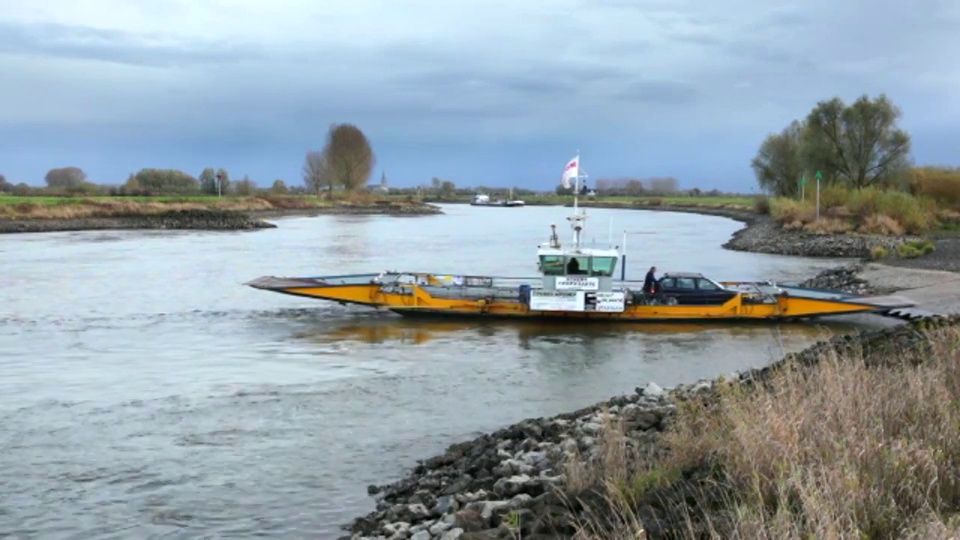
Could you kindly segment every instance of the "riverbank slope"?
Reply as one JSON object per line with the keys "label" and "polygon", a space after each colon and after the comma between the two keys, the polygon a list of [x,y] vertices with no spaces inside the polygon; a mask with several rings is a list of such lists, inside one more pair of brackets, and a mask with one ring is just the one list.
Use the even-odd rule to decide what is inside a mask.
{"label": "riverbank slope", "polygon": [[[767,510],[761,506],[740,508],[758,513],[735,518],[731,501],[754,504],[748,489],[729,476],[735,464],[696,459],[696,453],[714,443],[722,424],[701,426],[702,434],[691,432],[707,411],[723,411],[721,403],[744,405],[751,391],[769,401],[757,382],[801,385],[800,379],[788,379],[793,368],[807,369],[813,382],[831,374],[841,379],[821,392],[847,391],[856,378],[881,377],[873,397],[862,384],[847,399],[865,403],[890,398],[891,378],[899,366],[957,354],[956,338],[960,336],[960,317],[931,319],[882,330],[835,337],[763,368],[742,373],[725,380],[704,380],[665,391],[652,382],[629,395],[619,396],[573,412],[546,418],[530,418],[495,432],[450,447],[444,454],[420,462],[406,478],[388,485],[367,488],[378,497],[377,510],[352,522],[347,538],[483,539],[502,538],[569,538],[578,533],[584,538],[633,538],[642,529],[649,538],[682,538],[694,530],[741,531],[746,527],[769,527],[758,521]],[[889,523],[874,532],[879,537],[895,537],[910,525],[937,526],[935,518],[927,521],[915,506],[905,503],[889,510],[908,521]],[[794,538],[806,533],[800,516],[788,516],[798,535],[786,530],[779,537]],[[855,443],[849,433],[822,433],[838,445]],[[816,395],[816,388],[806,388],[810,401],[843,399],[843,395]],[[724,440],[750,424],[742,416],[743,425],[732,424]],[[800,514],[822,512],[824,517],[833,509],[804,507]],[[931,432],[949,418],[927,418]],[[930,382],[960,390],[960,380]],[[904,478],[902,485],[884,486],[888,490],[918,487]],[[812,421],[828,411],[804,410],[807,419]],[[875,421],[876,417],[863,412],[850,422]],[[960,452],[951,452],[949,467],[960,466]],[[800,441],[795,445],[809,445],[811,451],[818,451],[819,441]],[[929,487],[945,487],[949,480],[933,478]],[[862,482],[871,480],[871,471],[857,470]],[[764,445],[759,440],[747,441],[751,448]],[[792,466],[791,455],[783,455],[784,465]],[[960,512],[960,496],[950,509]],[[959,437],[955,434],[943,443],[949,445]],[[936,369],[948,369],[949,363],[939,363]],[[845,512],[851,508],[837,506],[836,511]]]}

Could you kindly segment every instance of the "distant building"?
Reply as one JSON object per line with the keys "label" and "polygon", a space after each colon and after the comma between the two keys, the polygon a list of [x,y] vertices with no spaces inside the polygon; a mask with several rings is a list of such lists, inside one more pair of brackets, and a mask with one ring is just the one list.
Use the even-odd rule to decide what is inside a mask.
{"label": "distant building", "polygon": [[388,193],[389,189],[385,172],[382,172],[381,178],[379,184],[370,184],[367,186],[368,190],[373,191],[378,191],[384,193]]}

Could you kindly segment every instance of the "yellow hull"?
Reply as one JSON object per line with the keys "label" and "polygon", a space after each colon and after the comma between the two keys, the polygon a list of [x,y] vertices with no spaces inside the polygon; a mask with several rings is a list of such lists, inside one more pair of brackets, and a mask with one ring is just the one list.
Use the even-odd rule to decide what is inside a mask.
{"label": "yellow hull", "polygon": [[[409,316],[476,317],[542,319],[542,318],[609,321],[642,321],[783,320],[888,311],[914,305],[900,298],[829,297],[817,298],[787,294],[760,299],[755,295],[740,293],[718,305],[700,305],[628,304],[620,311],[561,311],[532,309],[518,296],[511,298],[492,294],[485,298],[452,298],[455,287],[444,287],[432,276],[424,283],[393,284],[388,287],[373,281],[372,275],[346,276],[338,283],[336,278],[261,278],[247,284],[255,288],[346,304],[356,304]],[[357,283],[357,278],[365,278],[368,282]],[[445,295],[432,294],[431,290]]]}

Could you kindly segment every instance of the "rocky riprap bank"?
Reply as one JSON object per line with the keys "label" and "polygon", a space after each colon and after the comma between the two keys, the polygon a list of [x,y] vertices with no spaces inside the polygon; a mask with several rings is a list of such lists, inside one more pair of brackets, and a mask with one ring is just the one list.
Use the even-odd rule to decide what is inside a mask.
{"label": "rocky riprap bank", "polygon": [[820,234],[782,229],[769,215],[759,214],[753,211],[734,208],[693,207],[679,206],[636,206],[640,210],[692,213],[725,217],[745,223],[746,227],[734,233],[730,240],[723,244],[724,248],[736,251],[811,257],[868,258],[875,247],[882,247],[891,253],[895,253],[897,246],[903,242],[918,239],[917,237],[897,237],[846,233],[842,234]]}
{"label": "rocky riprap bank", "polygon": [[0,233],[20,233],[92,230],[153,229],[235,230],[245,230],[273,228],[277,225],[249,216],[245,213],[225,210],[173,210],[154,214],[137,214],[103,217],[60,219],[34,219],[0,220]]}
{"label": "rocky riprap bank", "polygon": [[799,283],[799,287],[838,291],[858,295],[880,295],[893,293],[896,289],[885,289],[870,283],[859,276],[864,268],[864,264],[857,263],[845,266],[840,266],[822,271],[816,276]]}
{"label": "rocky riprap bank", "polygon": [[747,222],[747,227],[736,232],[722,247],[736,251],[814,257],[859,258],[868,258],[875,247],[882,247],[889,252],[894,252],[901,242],[918,239],[914,237],[896,237],[845,233],[841,234],[817,234],[783,229],[772,219],[766,216],[759,216]]}
{"label": "rocky riprap bank", "polygon": [[[421,462],[406,479],[384,486],[369,486],[368,493],[378,495],[377,510],[353,521],[343,539],[477,540],[521,537],[527,539],[570,538],[576,531],[576,517],[587,507],[595,511],[603,505],[598,495],[581,499],[563,496],[567,482],[564,464],[577,455],[588,461],[598,459],[605,421],[620,422],[631,446],[640,454],[655,455],[663,450],[658,447],[659,433],[670,425],[678,402],[697,397],[715,399],[717,381],[702,381],[665,390],[652,383],[630,395],[617,397],[578,411],[549,418],[529,419],[470,441],[453,445],[445,453]],[[902,352],[912,350],[921,354],[925,342],[921,330],[960,324],[960,317],[937,317],[885,329],[838,336],[786,357],[773,365],[733,375],[732,380],[750,386],[788,365],[813,365],[832,351],[856,354],[867,360],[892,357],[905,358]],[[699,473],[688,471],[687,485],[666,486],[646,495],[637,510],[650,539],[673,537],[686,530],[686,518],[697,509],[682,508]]]}
{"label": "rocky riprap bank", "polygon": [[[471,441],[451,446],[444,454],[421,462],[407,479],[385,486],[370,486],[367,492],[379,495],[378,510],[350,525],[351,538],[475,540],[513,537],[507,522],[513,520],[524,538],[555,538],[575,533],[567,521],[570,507],[558,490],[565,482],[563,464],[574,455],[593,457],[599,450],[598,441],[603,425],[605,408],[610,421],[622,420],[625,429],[638,444],[652,445],[674,407],[665,391],[652,383],[631,395],[619,397],[578,411],[549,418],[529,419]],[[701,383],[678,392],[709,388],[710,383]]]}

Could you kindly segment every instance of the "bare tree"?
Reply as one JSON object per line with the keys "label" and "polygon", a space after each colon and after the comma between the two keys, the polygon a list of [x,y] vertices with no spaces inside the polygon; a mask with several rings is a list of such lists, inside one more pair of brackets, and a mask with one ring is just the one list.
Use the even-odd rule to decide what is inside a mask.
{"label": "bare tree", "polygon": [[663,195],[675,194],[679,189],[679,182],[674,177],[659,177],[657,178],[650,178],[648,181],[650,191]]}
{"label": "bare tree", "polygon": [[367,138],[361,130],[352,124],[333,124],[328,133],[328,139],[323,151],[326,161],[327,170],[332,177],[332,181],[350,191],[359,189],[367,185],[375,163],[375,157]]}
{"label": "bare tree", "polygon": [[319,195],[323,188],[327,187],[332,196],[334,186],[331,175],[328,172],[326,154],[322,151],[309,151],[306,155],[303,170],[303,177],[305,185],[309,191]]}
{"label": "bare tree", "polygon": [[235,194],[242,196],[249,196],[253,194],[257,189],[257,184],[246,175],[245,175],[243,179],[236,183],[235,190]]}
{"label": "bare tree", "polygon": [[288,191],[287,187],[285,183],[282,179],[276,179],[272,185],[270,191],[275,194],[286,194]]}

